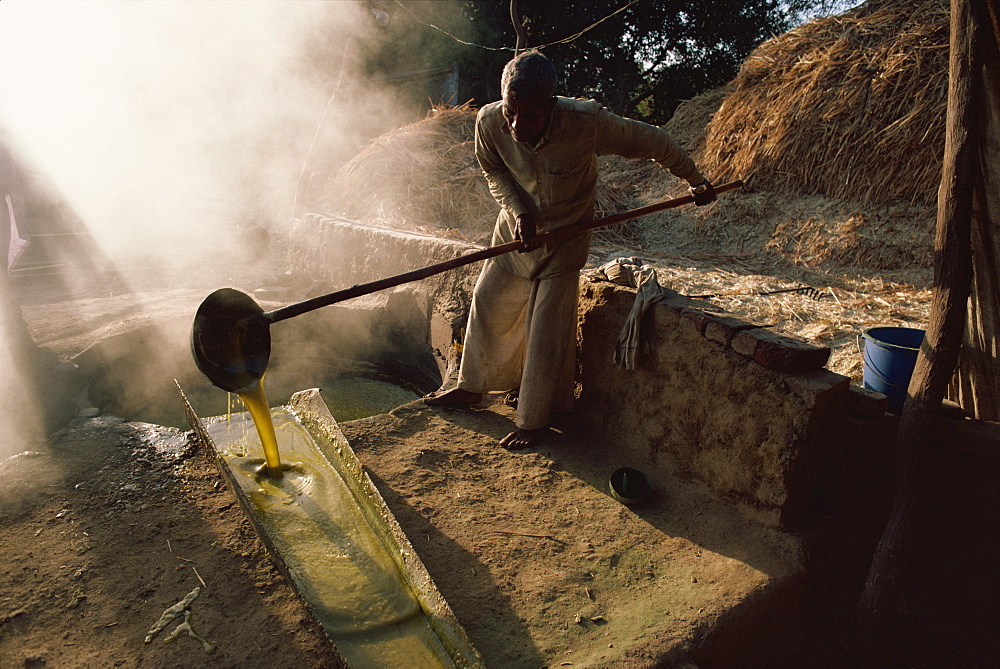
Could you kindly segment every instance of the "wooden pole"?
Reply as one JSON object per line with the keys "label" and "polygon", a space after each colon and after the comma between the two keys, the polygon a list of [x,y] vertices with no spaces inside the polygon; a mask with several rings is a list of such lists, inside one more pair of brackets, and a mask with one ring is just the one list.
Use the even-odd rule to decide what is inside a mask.
{"label": "wooden pole", "polygon": [[997,84],[1000,80],[1000,0],[988,0],[987,7],[993,34],[983,40],[982,71],[984,105],[980,134],[984,172],[983,203],[974,221],[972,235],[973,277],[966,332],[957,372],[949,389],[949,398],[954,399],[977,419],[1000,422],[1000,261],[1000,235],[997,230],[1000,225],[1000,88]]}
{"label": "wooden pole", "polygon": [[[260,316],[269,323],[275,323],[328,305],[430,277],[449,270],[505,254],[523,250],[524,244],[519,241],[512,241],[398,275],[359,285],[266,312]],[[554,243],[591,230],[612,225],[652,213],[693,203],[695,199],[691,194],[577,224],[539,235],[531,239],[532,243]],[[715,192],[719,194],[742,187],[744,182],[738,180],[715,187]]]}
{"label": "wooden pole", "polygon": [[882,537],[876,549],[858,609],[859,633],[868,655],[882,653],[894,609],[899,603],[919,516],[925,450],[932,435],[944,394],[957,363],[962,340],[972,275],[971,236],[974,197],[982,182],[976,133],[981,96],[976,84],[982,64],[979,43],[984,21],[983,8],[979,0],[952,0],[947,124],[942,178],[938,196],[934,267],[934,288],[928,329],[915,366],[897,435],[897,479],[891,514]]}

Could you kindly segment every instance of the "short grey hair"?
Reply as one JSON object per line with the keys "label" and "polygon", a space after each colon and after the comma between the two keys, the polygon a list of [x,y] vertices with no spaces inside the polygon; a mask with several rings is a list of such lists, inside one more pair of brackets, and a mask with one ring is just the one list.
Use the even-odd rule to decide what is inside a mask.
{"label": "short grey hair", "polygon": [[551,61],[537,50],[530,50],[519,54],[505,65],[501,79],[501,92],[504,97],[531,98],[536,97],[547,99],[555,95],[557,89],[558,79],[555,67]]}

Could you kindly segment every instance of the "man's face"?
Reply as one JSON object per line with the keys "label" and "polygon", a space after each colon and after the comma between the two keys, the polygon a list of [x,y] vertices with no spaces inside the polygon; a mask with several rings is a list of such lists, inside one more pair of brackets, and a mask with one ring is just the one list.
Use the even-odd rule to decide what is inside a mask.
{"label": "man's face", "polygon": [[516,141],[535,145],[541,138],[547,126],[554,104],[554,98],[521,98],[505,95],[503,99],[503,113],[513,137]]}

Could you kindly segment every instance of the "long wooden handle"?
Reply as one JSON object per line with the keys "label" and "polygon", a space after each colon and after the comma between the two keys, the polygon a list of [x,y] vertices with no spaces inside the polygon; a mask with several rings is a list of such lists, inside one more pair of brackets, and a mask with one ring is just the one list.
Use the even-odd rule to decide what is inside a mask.
{"label": "long wooden handle", "polygon": [[[355,286],[266,312],[261,317],[273,323],[332,304],[426,278],[456,268],[522,249],[525,243],[513,241],[409,272],[368,283]],[[531,239],[532,244],[563,240],[587,231],[616,224],[648,214],[695,202],[692,194],[577,224],[539,235]],[[714,187],[716,194],[740,188],[745,184],[738,180]]]}

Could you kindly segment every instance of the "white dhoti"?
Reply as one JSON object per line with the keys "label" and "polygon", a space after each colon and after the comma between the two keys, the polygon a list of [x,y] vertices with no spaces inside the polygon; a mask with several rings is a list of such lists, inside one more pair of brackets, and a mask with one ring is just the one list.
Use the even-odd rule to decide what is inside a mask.
{"label": "white dhoti", "polygon": [[516,423],[517,427],[530,430],[548,427],[552,412],[572,410],[574,383],[579,270],[546,279],[525,280],[503,269],[488,259],[475,286],[459,374],[458,387],[471,392],[480,393],[519,388]]}

